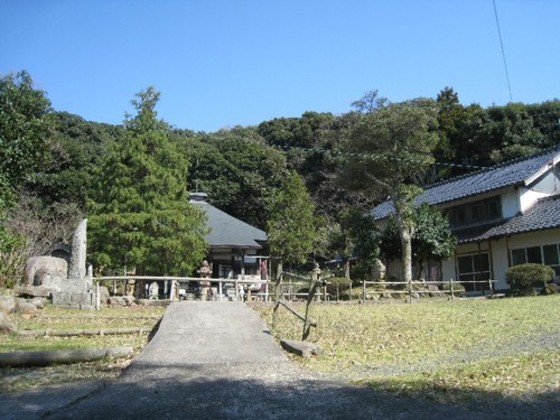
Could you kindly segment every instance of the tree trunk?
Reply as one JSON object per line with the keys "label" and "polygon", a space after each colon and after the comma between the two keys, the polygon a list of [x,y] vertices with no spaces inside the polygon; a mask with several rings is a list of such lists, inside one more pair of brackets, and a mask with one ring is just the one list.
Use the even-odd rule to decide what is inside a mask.
{"label": "tree trunk", "polygon": [[345,278],[348,280],[350,280],[350,259],[347,259],[345,262]]}
{"label": "tree trunk", "polygon": [[409,283],[412,279],[412,258],[411,233],[409,228],[404,224],[406,223],[401,222],[399,228],[401,240],[402,250],[402,259],[401,263],[402,273],[402,282]]}
{"label": "tree trunk", "polygon": [[0,353],[0,367],[18,367],[47,366],[53,364],[62,364],[75,363],[102,359],[106,357],[114,357],[112,358],[125,357],[131,355],[133,351],[132,347],[112,347],[114,348],[96,349],[82,349],[70,350],[48,351],[22,352],[18,352]]}

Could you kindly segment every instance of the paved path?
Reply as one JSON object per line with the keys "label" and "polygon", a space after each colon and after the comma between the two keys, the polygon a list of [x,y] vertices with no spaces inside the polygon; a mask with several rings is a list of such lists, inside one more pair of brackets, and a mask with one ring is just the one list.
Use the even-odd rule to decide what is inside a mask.
{"label": "paved path", "polygon": [[270,335],[265,324],[254,311],[241,303],[225,302],[189,302],[173,303],[168,309],[156,335],[119,380],[101,386],[74,391],[75,395],[67,396],[65,388],[49,393],[51,404],[41,407],[31,404],[29,397],[19,400],[15,397],[2,403],[13,404],[0,409],[0,417],[10,418],[97,419],[359,419],[435,419],[463,418],[467,419],[490,418],[482,414],[427,402],[405,400],[324,378],[302,370],[289,360]]}

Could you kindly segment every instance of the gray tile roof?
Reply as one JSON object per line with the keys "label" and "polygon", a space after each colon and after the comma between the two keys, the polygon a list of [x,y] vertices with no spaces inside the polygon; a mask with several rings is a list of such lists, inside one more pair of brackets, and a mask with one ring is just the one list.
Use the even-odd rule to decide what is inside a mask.
{"label": "gray tile roof", "polygon": [[211,247],[227,247],[243,249],[262,249],[260,242],[267,242],[267,236],[265,232],[250,225],[224,212],[204,201],[196,200],[190,200],[191,203],[200,207],[206,214],[208,219],[207,223],[211,230],[206,238]]}
{"label": "gray tile roof", "polygon": [[482,240],[495,239],[506,236],[517,234],[557,228],[560,228],[560,194],[538,200],[537,203],[523,214],[511,218],[501,225],[492,227],[485,232],[462,241],[463,242],[472,242]]}
{"label": "gray tile roof", "polygon": [[[480,194],[489,192],[510,186],[521,185],[543,168],[547,166],[549,162],[560,154],[560,144],[540,153],[524,158],[514,160],[498,165],[428,186],[421,195],[415,200],[418,205],[424,202],[437,205]],[[392,202],[388,200],[375,207],[372,211],[373,217],[377,220],[385,218],[395,212]]]}

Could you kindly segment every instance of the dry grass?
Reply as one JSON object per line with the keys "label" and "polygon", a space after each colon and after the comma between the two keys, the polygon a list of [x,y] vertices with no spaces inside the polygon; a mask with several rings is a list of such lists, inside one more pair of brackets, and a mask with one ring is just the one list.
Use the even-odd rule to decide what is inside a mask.
{"label": "dry grass", "polygon": [[[523,398],[529,396],[552,395],[560,405],[558,394],[560,387],[560,295],[553,296],[494,300],[465,300],[438,302],[424,302],[415,304],[329,305],[314,304],[311,316],[319,323],[309,339],[323,347],[323,356],[298,360],[307,368],[365,384],[375,389],[456,403],[462,401],[466,403],[474,396],[478,399]],[[280,309],[280,326],[274,334],[278,338],[301,340],[301,322],[284,310]],[[271,320],[271,307],[258,308],[266,320]]]}
{"label": "dry grass", "polygon": [[[165,308],[155,307],[104,308],[100,311],[93,312],[48,306],[35,316],[10,315],[11,320],[19,330],[35,330],[96,329],[137,327],[150,331],[164,314]],[[104,360],[67,365],[56,365],[39,368],[0,368],[0,392],[8,392],[21,391],[49,385],[89,380],[106,380],[116,378],[131,361],[131,357],[117,360]],[[121,346],[131,346],[134,350],[134,355],[138,354],[148,341],[148,333],[136,334],[75,337],[32,337],[12,335],[0,335],[0,352],[57,350],[81,348],[101,348]]]}

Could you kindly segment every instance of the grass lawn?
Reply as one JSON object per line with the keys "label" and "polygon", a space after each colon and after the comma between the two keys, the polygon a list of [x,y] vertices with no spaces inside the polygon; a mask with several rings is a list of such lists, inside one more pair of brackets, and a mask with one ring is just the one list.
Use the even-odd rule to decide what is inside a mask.
{"label": "grass lawn", "polygon": [[[312,306],[311,317],[319,323],[308,339],[322,346],[323,356],[296,360],[308,369],[333,375],[383,391],[456,404],[494,404],[502,402],[543,401],[558,405],[560,412],[560,295],[524,298],[487,300],[476,299],[405,304],[329,305],[316,304]],[[277,338],[301,340],[302,323],[285,309],[280,307],[280,326],[274,334]],[[266,321],[271,320],[271,307],[258,307]],[[305,311],[301,304],[300,313]]]}
{"label": "grass lawn", "polygon": [[[373,389],[400,395],[468,406],[504,404],[513,408],[517,403],[542,404],[560,408],[560,295],[553,296],[488,300],[422,301],[411,305],[404,303],[374,304],[313,304],[310,316],[319,323],[308,338],[322,347],[324,353],[321,357],[293,358],[305,368],[367,386]],[[151,328],[165,312],[165,308],[149,307],[105,308],[98,312],[65,309],[48,306],[33,317],[9,316],[19,329],[51,330],[136,327]],[[74,381],[116,378],[131,358],[36,368],[0,368],[0,392],[9,392]],[[0,335],[0,351],[40,350],[93,347],[133,346],[137,355],[147,342],[147,333],[126,335],[81,337],[28,337]],[[280,326],[273,334],[278,338],[300,340],[303,324],[284,308],[280,308]],[[255,304],[255,308],[267,322],[271,320],[271,306]],[[293,303],[301,314],[305,305]]]}
{"label": "grass lawn", "polygon": [[[134,355],[138,354],[147,343],[148,333],[163,315],[166,308],[158,307],[146,307],[104,308],[100,311],[87,311],[48,306],[38,312],[37,316],[22,316],[11,313],[10,318],[19,330],[53,330],[126,328],[135,327],[146,330],[140,334],[64,337],[0,335],[0,352],[57,350],[87,348],[102,348],[122,346],[131,346],[134,350]],[[0,392],[10,392],[31,389],[46,385],[53,385],[84,380],[111,379],[117,377],[125,366],[130,363],[131,358],[115,360],[104,360],[64,365],[56,365],[38,368],[0,368]]]}

